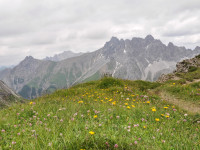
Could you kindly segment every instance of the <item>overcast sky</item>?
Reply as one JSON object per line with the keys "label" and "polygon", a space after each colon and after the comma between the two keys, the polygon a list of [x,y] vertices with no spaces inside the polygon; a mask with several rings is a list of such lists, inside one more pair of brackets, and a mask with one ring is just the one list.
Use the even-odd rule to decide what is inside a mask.
{"label": "overcast sky", "polygon": [[166,44],[170,41],[179,46],[185,46],[188,48],[195,48],[195,46],[200,45],[200,0],[0,0],[0,66],[4,66],[16,64],[26,56],[31,55],[36,58],[43,58],[46,56],[51,56],[60,52],[70,50],[74,52],[84,52],[97,50],[103,46],[105,42],[109,40],[113,36],[125,39],[130,39],[133,37],[144,37],[149,34],[153,35],[157,39],[159,39]]}

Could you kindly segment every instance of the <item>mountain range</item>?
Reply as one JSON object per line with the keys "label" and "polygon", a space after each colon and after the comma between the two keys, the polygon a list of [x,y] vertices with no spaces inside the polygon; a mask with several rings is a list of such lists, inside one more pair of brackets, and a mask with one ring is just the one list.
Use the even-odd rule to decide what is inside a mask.
{"label": "mountain range", "polygon": [[40,60],[36,59],[31,56],[28,56],[16,66],[11,69],[6,69],[0,72],[0,79],[4,81],[9,86],[23,97],[29,99],[34,98],[41,95],[42,93],[51,92],[59,88],[66,88],[78,83],[99,79],[103,74],[107,73],[115,77],[125,79],[135,80],[139,79],[153,81],[157,80],[160,75],[164,73],[170,73],[175,69],[176,63],[186,58],[191,58],[200,53],[200,47],[197,47],[193,50],[183,47],[179,47],[170,42],[168,45],[163,44],[160,40],[156,39],[152,36],[148,34],[144,39],[135,37],[130,40],[128,39],[125,40],[112,37],[110,41],[106,42],[103,47],[93,52],[81,54],[81,55],[61,60],[50,59]]}
{"label": "mountain range", "polygon": [[5,69],[7,67],[1,66],[0,67],[0,71]]}
{"label": "mountain range", "polygon": [[13,65],[11,66],[0,66],[0,71],[5,70],[7,68],[13,68],[15,66]]}
{"label": "mountain range", "polygon": [[81,53],[75,53],[71,51],[65,51],[59,54],[57,54],[52,57],[47,57],[43,60],[49,60],[57,62],[68,58],[79,56],[83,54],[84,53],[79,52]]}

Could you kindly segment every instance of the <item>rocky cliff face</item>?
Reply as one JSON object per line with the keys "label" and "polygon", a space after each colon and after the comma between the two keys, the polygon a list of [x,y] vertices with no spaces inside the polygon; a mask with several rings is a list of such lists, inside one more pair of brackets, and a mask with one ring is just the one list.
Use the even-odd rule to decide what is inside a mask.
{"label": "rocky cliff face", "polygon": [[18,95],[9,88],[4,82],[0,80],[0,108],[5,106],[9,106],[10,104],[14,102],[18,102],[20,100],[20,96]]}
{"label": "rocky cliff face", "polygon": [[145,39],[139,38],[134,38],[131,40],[120,40],[114,37],[108,42],[104,46],[101,50],[103,55],[107,59],[111,59],[114,65],[114,69],[110,71],[113,75],[113,76],[122,78],[127,79],[131,79],[133,80],[138,79],[154,81],[163,73],[167,73],[172,72],[175,68],[177,62],[187,57],[190,58],[200,53],[200,49],[196,48],[194,51],[188,50],[183,47],[178,47],[170,43],[166,46],[159,40],[154,39],[150,34]]}
{"label": "rocky cliff face", "polygon": [[183,47],[178,47],[170,43],[168,45],[164,45],[160,40],[155,39],[149,34],[145,39],[139,38],[133,38],[130,40],[120,40],[116,37],[112,37],[110,41],[106,42],[104,46],[98,50],[90,53],[86,53],[82,55],[76,57],[65,59],[61,61],[55,62],[47,60],[37,60],[30,56],[25,58],[21,63],[12,69],[8,69],[0,72],[0,78],[17,92],[25,98],[35,98],[43,93],[50,92],[58,88],[63,88],[68,87],[77,83],[86,81],[93,80],[100,78],[102,74],[107,73],[112,74],[113,77],[135,80],[138,79],[154,81],[158,79],[161,74],[166,73],[172,72],[175,68],[177,62],[187,57],[190,58],[195,55],[200,53],[200,48],[198,47],[194,50],[190,50]]}

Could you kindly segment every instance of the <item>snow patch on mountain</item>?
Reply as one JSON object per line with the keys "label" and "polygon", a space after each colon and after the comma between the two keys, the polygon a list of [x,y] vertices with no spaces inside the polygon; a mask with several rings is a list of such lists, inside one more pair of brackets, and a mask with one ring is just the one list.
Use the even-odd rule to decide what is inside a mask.
{"label": "snow patch on mountain", "polygon": [[116,61],[116,65],[114,70],[112,74],[113,78],[114,76],[114,75],[119,68],[120,68],[121,64],[120,63]]}
{"label": "snow patch on mountain", "polygon": [[148,45],[145,47],[146,51],[149,47],[149,45]]}
{"label": "snow patch on mountain", "polygon": [[150,62],[145,58],[145,59],[148,63],[150,66]]}

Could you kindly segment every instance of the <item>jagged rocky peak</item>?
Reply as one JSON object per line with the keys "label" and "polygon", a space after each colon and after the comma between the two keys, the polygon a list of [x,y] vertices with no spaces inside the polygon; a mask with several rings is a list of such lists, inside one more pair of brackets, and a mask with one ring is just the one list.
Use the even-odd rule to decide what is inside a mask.
{"label": "jagged rocky peak", "polygon": [[145,38],[146,41],[149,42],[153,42],[155,40],[153,36],[151,35],[147,35]]}
{"label": "jagged rocky peak", "polygon": [[24,60],[21,62],[30,62],[36,60],[33,56],[26,56]]}
{"label": "jagged rocky peak", "polygon": [[30,71],[31,70],[32,72],[33,68],[37,67],[40,63],[41,62],[43,61],[36,59],[31,56],[26,56],[24,60],[20,62],[20,64],[15,67],[14,66],[14,70],[16,70],[21,69],[19,70],[24,69],[28,69]]}
{"label": "jagged rocky peak", "polygon": [[110,42],[118,42],[120,40],[118,38],[113,36],[113,38],[112,36]]}
{"label": "jagged rocky peak", "polygon": [[25,60],[32,60],[35,59],[31,56],[27,56],[26,55]]}
{"label": "jagged rocky peak", "polygon": [[168,45],[168,47],[174,47],[174,44],[171,42],[169,42]]}
{"label": "jagged rocky peak", "polygon": [[105,46],[111,45],[115,45],[119,43],[120,41],[118,38],[113,36],[113,38],[112,36],[109,42],[106,42]]}
{"label": "jagged rocky peak", "polygon": [[31,56],[26,56],[25,59],[20,63],[24,64],[32,62],[36,60],[36,59]]}
{"label": "jagged rocky peak", "polygon": [[196,46],[194,50],[196,50],[200,51],[200,47],[198,46]]}
{"label": "jagged rocky peak", "polygon": [[113,47],[114,45],[114,47],[120,43],[120,40],[116,37],[113,36],[110,40],[111,41],[106,42],[104,46],[105,49],[110,49],[110,47]]}

